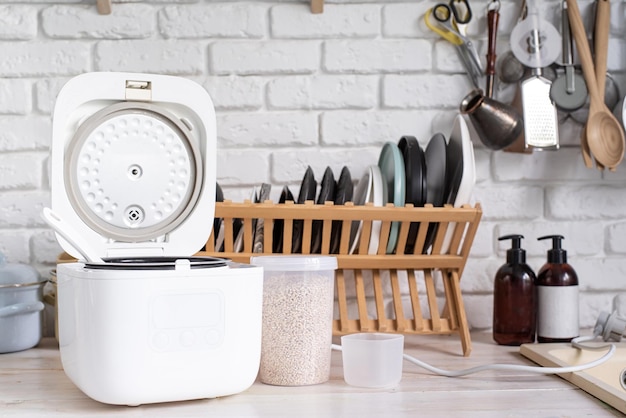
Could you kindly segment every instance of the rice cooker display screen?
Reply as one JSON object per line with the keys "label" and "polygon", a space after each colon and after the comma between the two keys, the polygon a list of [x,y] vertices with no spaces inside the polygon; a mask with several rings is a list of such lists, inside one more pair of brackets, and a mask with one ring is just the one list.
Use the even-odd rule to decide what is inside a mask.
{"label": "rice cooker display screen", "polygon": [[201,350],[215,348],[222,344],[224,333],[224,306],[223,295],[219,292],[209,292],[189,294],[164,294],[156,296],[151,303],[151,345],[157,351],[174,351]]}
{"label": "rice cooker display screen", "polygon": [[197,145],[193,139],[190,129],[173,115],[167,113],[153,105],[126,102],[110,106],[95,114],[80,126],[68,149],[69,164],[66,164],[66,187],[73,206],[89,226],[106,236],[125,241],[136,241],[140,239],[151,239],[162,235],[177,226],[193,208],[200,191],[202,166]]}

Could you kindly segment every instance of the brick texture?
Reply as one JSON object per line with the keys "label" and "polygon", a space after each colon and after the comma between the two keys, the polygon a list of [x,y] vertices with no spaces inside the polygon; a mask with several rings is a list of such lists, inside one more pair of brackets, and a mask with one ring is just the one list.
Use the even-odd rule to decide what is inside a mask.
{"label": "brick texture", "polygon": [[43,161],[46,155],[40,154],[33,155],[21,154],[4,154],[0,156],[0,190],[33,190],[41,187],[43,171]]}
{"label": "brick texture", "polygon": [[167,6],[160,10],[158,17],[159,32],[168,38],[261,38],[266,32],[266,6],[248,3],[246,4],[222,4],[188,5]]}
{"label": "brick texture", "polygon": [[140,40],[134,41],[125,40],[121,41],[101,41],[96,45],[95,54],[95,68],[100,71],[115,71],[148,72],[179,75],[193,75],[202,73],[205,67],[205,47],[202,43],[190,41],[166,41]]}
{"label": "brick texture", "polygon": [[37,36],[37,8],[25,5],[2,5],[0,8],[0,40],[31,40]]}
{"label": "brick texture", "polygon": [[274,108],[281,109],[340,109],[353,108],[366,109],[376,107],[378,100],[378,79],[371,76],[295,76],[274,79],[268,84],[267,95],[268,105]]}
{"label": "brick texture", "polygon": [[372,38],[378,36],[380,32],[380,6],[371,4],[355,5],[338,5],[328,4],[325,8],[325,16],[311,14],[309,10],[298,4],[282,5],[272,7],[270,17],[272,37],[281,38],[328,38],[363,37]]}
{"label": "brick texture", "polygon": [[[47,150],[50,144],[51,132],[51,124],[49,118],[34,115],[32,116],[0,116],[0,152],[7,152],[31,150]],[[9,155],[8,162],[12,160]]]}
{"label": "brick texture", "polygon": [[41,42],[36,41],[25,43],[17,43],[5,41],[0,43],[0,50],[3,54],[3,58],[0,62],[0,77],[18,77],[64,75],[76,75],[90,70],[90,46],[85,44],[66,41],[55,42],[45,41]]}
{"label": "brick texture", "polygon": [[349,72],[360,73],[413,72],[430,70],[432,65],[431,48],[430,43],[424,40],[340,40],[338,41],[327,41],[324,45],[324,59],[323,68],[330,72],[345,73]]}
{"label": "brick texture", "polygon": [[25,80],[14,79],[12,80],[0,80],[0,114],[26,114],[31,112],[32,108],[32,102],[31,83]]}
{"label": "brick texture", "polygon": [[88,5],[78,7],[74,5],[70,6],[65,5],[48,7],[42,11],[42,28],[45,34],[52,38],[75,38],[110,39],[147,38],[154,33],[155,8],[145,4],[120,4],[113,7],[110,15],[99,15],[95,9]]}
{"label": "brick texture", "polygon": [[210,61],[211,69],[214,74],[299,74],[307,74],[315,72],[319,66],[320,56],[320,46],[318,41],[274,41],[270,42],[266,41],[251,42],[247,41],[224,41],[212,44],[210,50]]}
{"label": "brick texture", "polygon": [[252,143],[258,146],[262,145],[269,146],[291,146],[314,145],[318,143],[317,118],[315,114],[308,114],[293,112],[278,112],[276,113],[232,113],[218,116],[218,142],[220,147],[246,146]]}

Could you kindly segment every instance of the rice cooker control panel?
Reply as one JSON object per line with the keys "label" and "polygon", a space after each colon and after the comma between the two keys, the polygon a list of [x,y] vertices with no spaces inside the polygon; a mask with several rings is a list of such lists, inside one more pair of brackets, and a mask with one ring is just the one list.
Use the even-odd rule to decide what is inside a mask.
{"label": "rice cooker control panel", "polygon": [[172,352],[181,351],[215,349],[222,345],[224,334],[224,297],[218,290],[196,293],[167,293],[155,295],[151,302],[150,313],[151,324],[150,329],[151,345],[154,350],[160,352]]}

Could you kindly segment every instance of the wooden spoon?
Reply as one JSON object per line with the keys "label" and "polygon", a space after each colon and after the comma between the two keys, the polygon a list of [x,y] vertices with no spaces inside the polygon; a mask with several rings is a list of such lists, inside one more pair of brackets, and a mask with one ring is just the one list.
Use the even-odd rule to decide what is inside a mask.
{"label": "wooden spoon", "polygon": [[[606,79],[608,51],[609,32],[610,24],[610,0],[596,0],[596,18],[594,30],[594,43],[595,61],[596,83],[598,87],[598,93],[603,98],[605,97]],[[604,166],[596,160],[597,169],[603,170]],[[609,169],[614,171],[615,167]]]}
{"label": "wooden spoon", "polygon": [[[590,108],[588,120],[585,129],[586,137],[589,148],[597,162],[611,169],[615,168],[622,160],[624,155],[625,143],[624,133],[618,121],[607,107],[598,90],[597,79],[594,66],[577,2],[576,0],[567,0],[570,23],[579,54],[585,79],[590,97]],[[609,0],[600,0],[598,6],[602,3]]]}
{"label": "wooden spoon", "polygon": [[589,145],[587,141],[586,132],[586,123],[583,127],[581,134],[581,149],[584,163],[587,168],[592,168],[593,166],[593,157],[591,156],[591,152],[589,148]]}

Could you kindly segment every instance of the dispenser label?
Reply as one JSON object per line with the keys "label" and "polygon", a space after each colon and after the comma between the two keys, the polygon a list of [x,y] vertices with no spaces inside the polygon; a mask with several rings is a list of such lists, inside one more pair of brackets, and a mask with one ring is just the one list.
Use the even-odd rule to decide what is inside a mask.
{"label": "dispenser label", "polygon": [[579,335],[579,286],[537,286],[538,309],[537,316],[538,321],[537,328],[537,335],[542,337],[551,338],[573,338]]}

